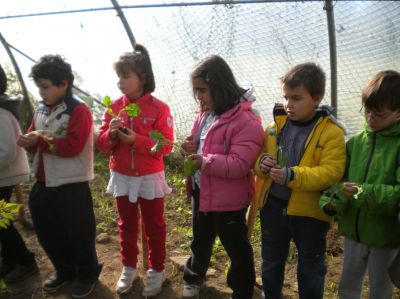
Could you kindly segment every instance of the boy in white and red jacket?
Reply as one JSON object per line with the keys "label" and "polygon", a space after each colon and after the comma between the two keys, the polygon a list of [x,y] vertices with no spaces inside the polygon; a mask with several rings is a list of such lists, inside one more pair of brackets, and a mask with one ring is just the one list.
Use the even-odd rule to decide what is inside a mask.
{"label": "boy in white and red jacket", "polygon": [[69,282],[76,281],[72,294],[72,298],[83,298],[91,293],[98,279],[101,268],[97,259],[95,247],[95,220],[91,193],[89,187],[88,181],[93,179],[93,125],[92,116],[87,106],[73,97],[72,92],[72,86],[74,78],[70,65],[57,55],[45,55],[32,67],[31,75],[39,89],[40,94],[43,100],[34,114],[34,118],[27,134],[20,136],[18,144],[34,154],[33,169],[37,180],[30,193],[29,206],[33,222],[39,241],[53,264],[55,271],[44,283],[43,288],[46,292],[54,292]]}

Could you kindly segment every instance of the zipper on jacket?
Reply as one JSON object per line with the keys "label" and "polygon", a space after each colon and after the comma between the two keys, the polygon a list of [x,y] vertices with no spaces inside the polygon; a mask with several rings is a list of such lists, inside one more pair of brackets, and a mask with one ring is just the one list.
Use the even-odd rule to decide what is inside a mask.
{"label": "zipper on jacket", "polygon": [[[376,134],[377,133],[373,132],[372,139],[372,148],[366,166],[364,176],[362,182],[365,182],[368,174],[369,169],[372,159],[375,147],[376,141]],[[361,212],[360,208],[357,208],[357,210],[355,222],[355,228],[357,241],[360,242],[359,225],[360,212]]]}
{"label": "zipper on jacket", "polygon": [[[134,170],[134,151],[133,146],[130,147],[131,157],[131,169]],[[133,117],[130,116],[129,119],[130,124],[130,128],[133,132]]]}

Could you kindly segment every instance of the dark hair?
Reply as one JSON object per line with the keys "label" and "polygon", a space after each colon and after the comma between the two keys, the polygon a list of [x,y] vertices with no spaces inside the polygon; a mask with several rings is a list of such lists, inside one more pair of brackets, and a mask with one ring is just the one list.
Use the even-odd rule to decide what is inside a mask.
{"label": "dark hair", "polygon": [[325,92],[325,85],[326,77],[324,72],[321,67],[311,62],[306,62],[308,63],[299,64],[290,69],[281,79],[281,83],[287,86],[292,89],[303,85],[313,98],[314,97],[319,96],[323,99]]}
{"label": "dark hair", "polygon": [[400,73],[393,70],[386,70],[379,72],[373,76],[362,90],[362,103],[364,107],[374,110],[379,111],[387,107],[391,110],[396,110],[400,108]]}
{"label": "dark hair", "polygon": [[35,82],[39,79],[46,79],[50,80],[53,85],[58,86],[62,85],[62,84],[65,79],[68,83],[68,90],[71,90],[73,85],[74,77],[72,70],[71,65],[64,60],[60,55],[44,55],[32,66],[30,75]]}
{"label": "dark hair", "polygon": [[7,77],[3,69],[0,64],[0,94],[4,94],[6,92],[7,86]]}
{"label": "dark hair", "polygon": [[214,106],[214,112],[216,115],[220,115],[227,111],[240,102],[240,99],[244,92],[244,90],[240,87],[236,81],[231,69],[224,59],[217,55],[210,55],[199,62],[195,67],[190,76],[191,80],[196,79],[200,79],[209,86]]}
{"label": "dark hair", "polygon": [[129,71],[132,71],[138,75],[140,79],[144,82],[144,93],[152,93],[155,89],[155,82],[150,57],[148,52],[144,46],[140,44],[135,44],[133,52],[128,52],[124,53],[120,56],[118,61],[114,63],[114,68],[117,74],[123,74]]}

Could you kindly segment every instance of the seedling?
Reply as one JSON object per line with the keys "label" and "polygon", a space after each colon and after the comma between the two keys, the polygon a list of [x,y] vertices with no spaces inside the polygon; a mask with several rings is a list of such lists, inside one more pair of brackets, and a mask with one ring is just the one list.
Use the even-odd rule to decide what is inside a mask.
{"label": "seedling", "polygon": [[9,203],[3,199],[1,200],[0,201],[0,230],[1,228],[5,229],[14,219],[14,215],[18,212],[22,205],[21,204]]}
{"label": "seedling", "polygon": [[159,151],[166,145],[172,145],[174,149],[181,151],[184,154],[185,158],[183,172],[185,176],[191,176],[195,173],[196,169],[195,167],[194,160],[191,159],[187,157],[189,155],[179,144],[168,139],[159,132],[155,130],[149,132],[149,136],[157,143],[151,148],[151,152],[155,152]]}
{"label": "seedling", "polygon": [[29,132],[31,133],[40,136],[48,145],[50,151],[54,154],[57,152],[57,148],[55,144],[51,142],[53,141],[55,136],[63,136],[63,135],[66,130],[67,129],[63,126],[61,126],[56,130],[36,130]]}
{"label": "seedling", "polygon": [[[111,107],[111,99],[109,96],[105,96],[103,100],[104,105],[107,109],[107,113],[113,118],[119,118],[121,113],[124,111],[126,112],[128,116],[133,117],[140,115],[141,111],[140,107],[135,103],[131,103],[126,106],[122,109],[120,110],[118,114],[115,114]],[[120,128],[120,130],[126,134],[127,132],[127,128]]]}
{"label": "seedling", "polygon": [[283,146],[278,146],[277,151],[277,162],[280,167],[283,168],[287,166],[288,160],[286,153]]}

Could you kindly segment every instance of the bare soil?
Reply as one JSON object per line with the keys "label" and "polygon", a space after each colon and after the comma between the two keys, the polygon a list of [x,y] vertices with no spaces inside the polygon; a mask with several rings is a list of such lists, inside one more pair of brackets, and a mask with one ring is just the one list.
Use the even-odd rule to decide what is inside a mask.
{"label": "bare soil", "polygon": [[[117,298],[136,299],[143,298],[141,294],[144,284],[145,271],[141,265],[142,256],[139,254],[139,267],[141,279],[135,283],[132,291],[128,294],[120,296],[115,293],[115,285],[121,270],[121,264],[119,250],[119,240],[116,230],[116,215],[112,200],[109,206],[97,202],[96,215],[98,222],[103,220],[110,229],[107,233],[102,233],[96,245],[99,260],[104,263],[103,269],[96,287],[92,294],[86,298],[93,299],[108,299]],[[188,249],[190,238],[185,232],[175,229],[181,227],[190,230],[189,216],[186,212],[190,207],[189,203],[182,199],[183,195],[175,192],[166,198],[165,216],[168,226],[166,272],[167,279],[162,292],[155,299],[168,299],[181,298],[183,286],[182,277],[182,268],[179,264],[172,262],[171,257],[181,257],[190,253]],[[53,298],[60,299],[71,298],[72,285],[67,286],[54,294],[48,294],[42,291],[41,285],[54,269],[40,245],[33,230],[23,227],[19,221],[15,223],[21,233],[29,249],[35,254],[40,272],[23,282],[15,285],[10,285],[5,292],[0,293],[0,299],[24,299]],[[337,231],[334,226],[328,234],[327,243],[327,257],[328,271],[326,278],[324,298],[337,298],[337,287],[342,267],[343,253],[343,238],[338,236]],[[228,262],[226,255],[222,250],[216,250],[211,264],[213,269],[208,276],[205,284],[200,293],[200,298],[209,299],[229,299],[232,291],[227,287],[225,272]],[[284,299],[298,299],[296,271],[296,252],[293,247],[287,262],[284,287]],[[260,251],[259,232],[256,227],[253,236],[253,241],[257,278],[253,299],[261,299],[261,291],[260,266],[261,262]],[[99,177],[91,184],[94,197],[104,197],[99,190],[103,190],[105,183],[105,177]],[[366,282],[365,287],[366,291],[362,298],[367,298],[368,287]],[[29,220],[29,214],[25,206],[25,219]],[[400,298],[398,289],[392,298]],[[29,188],[25,187],[25,196],[28,197]],[[183,208],[171,208],[172,203]]]}

